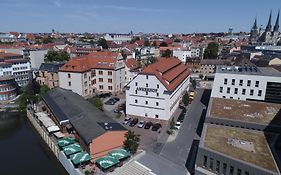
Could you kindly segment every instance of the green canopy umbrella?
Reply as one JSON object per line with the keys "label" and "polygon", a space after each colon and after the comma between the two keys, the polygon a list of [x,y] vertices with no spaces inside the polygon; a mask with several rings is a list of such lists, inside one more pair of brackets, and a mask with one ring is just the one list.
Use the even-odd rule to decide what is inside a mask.
{"label": "green canopy umbrella", "polygon": [[90,160],[90,156],[87,152],[83,151],[84,152],[80,152],[70,156],[70,158],[74,165],[80,164],[82,163]]}
{"label": "green canopy umbrella", "polygon": [[108,155],[113,157],[119,160],[122,159],[129,157],[131,154],[127,151],[124,149],[118,149],[116,150],[110,151],[108,154]]}
{"label": "green canopy umbrella", "polygon": [[77,143],[76,143],[63,147],[63,150],[66,156],[76,153],[82,151],[82,150],[81,146]]}
{"label": "green canopy umbrella", "polygon": [[111,167],[119,163],[119,160],[111,156],[105,156],[103,157],[102,157],[96,160],[95,162],[99,165],[104,169],[110,168]]}
{"label": "green canopy umbrella", "polygon": [[74,139],[69,137],[64,137],[66,138],[63,138],[59,140],[57,141],[59,142],[57,142],[60,147],[63,147],[71,144],[75,142],[75,140]]}

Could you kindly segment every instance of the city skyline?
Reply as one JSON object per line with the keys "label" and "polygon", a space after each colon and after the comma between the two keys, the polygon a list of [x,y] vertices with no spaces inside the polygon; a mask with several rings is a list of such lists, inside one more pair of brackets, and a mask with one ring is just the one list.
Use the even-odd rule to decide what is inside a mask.
{"label": "city skyline", "polygon": [[272,11],[272,22],[274,22],[280,7],[276,6],[279,0],[273,0],[269,3],[265,3],[260,1],[254,3],[246,1],[239,0],[232,4],[220,0],[209,2],[191,0],[185,1],[181,0],[176,3],[172,4],[166,1],[162,2],[137,1],[121,0],[117,2],[110,0],[102,2],[93,2],[86,0],[79,1],[69,0],[48,0],[44,1],[32,0],[2,0],[0,4],[2,8],[0,15],[5,17],[0,27],[1,32],[17,31],[20,32],[49,32],[53,29],[60,32],[73,32],[77,33],[82,32],[101,33],[105,32],[114,33],[127,33],[131,31],[135,33],[141,32],[150,33],[176,33],[225,32],[231,27],[237,32],[242,31],[249,32],[252,26],[255,18],[257,16],[258,26],[263,25],[264,28],[269,18],[270,9]]}

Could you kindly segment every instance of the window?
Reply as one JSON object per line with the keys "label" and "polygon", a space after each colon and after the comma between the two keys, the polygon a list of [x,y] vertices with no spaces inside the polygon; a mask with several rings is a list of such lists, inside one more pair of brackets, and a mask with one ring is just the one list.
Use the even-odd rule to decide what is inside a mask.
{"label": "window", "polygon": [[145,101],[146,106],[148,103],[148,101]]}
{"label": "window", "polygon": [[235,88],[234,94],[238,94],[238,88]]}
{"label": "window", "polygon": [[156,106],[159,106],[159,102],[156,102]]}
{"label": "window", "polygon": [[227,164],[225,163],[223,163],[223,172],[221,172],[225,175],[226,173],[227,168]]}
{"label": "window", "polygon": [[92,82],[92,84],[96,84],[96,80],[95,78]]}
{"label": "window", "polygon": [[241,175],[241,169],[237,169],[237,175]]}
{"label": "window", "polygon": [[220,171],[220,161],[217,160],[216,163],[216,167],[215,171],[218,172]]}
{"label": "window", "polygon": [[223,91],[223,87],[220,87],[220,88],[219,92],[222,93]]}
{"label": "window", "polygon": [[135,94],[137,94],[137,90],[135,90]]}
{"label": "window", "polygon": [[135,82],[135,86],[138,86],[138,84],[139,83]]}
{"label": "window", "polygon": [[157,88],[159,88],[159,84],[157,84]]}
{"label": "window", "polygon": [[230,175],[233,175],[234,171],[234,167],[232,166],[230,166]]}
{"label": "window", "polygon": [[159,96],[159,93],[156,93],[156,96]]}
{"label": "window", "polygon": [[112,71],[108,71],[108,75],[112,75]]}
{"label": "window", "polygon": [[247,82],[247,86],[251,86],[251,80],[248,80]]}
{"label": "window", "polygon": [[99,82],[103,82],[103,78],[99,78]]}
{"label": "window", "polygon": [[99,89],[103,89],[103,85],[99,85]]}
{"label": "window", "polygon": [[245,171],[245,175],[249,175],[249,172]]}
{"label": "window", "polygon": [[68,82],[68,86],[71,86],[71,82]]}
{"label": "window", "polygon": [[112,90],[112,86],[108,86],[108,90]]}
{"label": "window", "polygon": [[85,81],[84,84],[84,86],[87,86],[87,81]]}
{"label": "window", "polygon": [[239,82],[239,86],[242,86],[243,84],[243,80],[240,80]]}
{"label": "window", "polygon": [[68,74],[68,78],[71,78],[71,74],[69,72]]}
{"label": "window", "polygon": [[252,88],[250,91],[250,95],[253,95],[254,94],[254,90]]}
{"label": "window", "polygon": [[98,71],[99,76],[100,75],[103,75],[103,71]]}
{"label": "window", "polygon": [[235,79],[232,79],[232,85],[235,85]]}
{"label": "window", "polygon": [[112,79],[109,78],[108,81],[108,83],[112,83]]}
{"label": "window", "polygon": [[213,158],[210,158],[210,166],[209,166],[212,171],[214,167],[213,166],[213,160],[214,162]]}
{"label": "window", "polygon": [[204,159],[203,166],[206,167],[207,165],[207,156],[204,155]]}
{"label": "window", "polygon": [[148,92],[146,90],[146,95],[148,95]]}
{"label": "window", "polygon": [[224,83],[226,86],[227,82],[227,78],[224,79]]}
{"label": "window", "polygon": [[242,95],[245,95],[246,91],[246,89],[242,89]]}
{"label": "window", "polygon": [[223,98],[226,98],[226,96],[223,96]]}
{"label": "window", "polygon": [[138,101],[139,100],[135,99],[135,103],[138,103]]}
{"label": "window", "polygon": [[262,90],[258,90],[258,96],[261,96],[262,94]]}
{"label": "window", "polygon": [[148,116],[146,112],[145,115],[146,118]]}
{"label": "window", "polygon": [[159,118],[159,117],[156,113],[155,118]]}
{"label": "window", "polygon": [[88,92],[87,88],[85,91],[85,94],[89,93]]}
{"label": "window", "polygon": [[146,83],[146,87],[148,87],[148,83]]}
{"label": "window", "polygon": [[146,79],[148,79],[148,75],[146,75]]}
{"label": "window", "polygon": [[259,81],[256,81],[255,83],[255,87],[259,87]]}
{"label": "window", "polygon": [[230,93],[230,87],[227,87],[227,93]]}
{"label": "window", "polygon": [[87,78],[87,74],[85,72],[84,77],[85,78]]}

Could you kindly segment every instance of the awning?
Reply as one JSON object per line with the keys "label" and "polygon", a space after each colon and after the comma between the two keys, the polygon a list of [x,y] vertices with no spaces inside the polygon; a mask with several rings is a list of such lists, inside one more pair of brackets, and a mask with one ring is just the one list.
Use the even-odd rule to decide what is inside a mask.
{"label": "awning", "polygon": [[111,151],[108,153],[108,155],[113,157],[117,159],[118,160],[126,158],[130,156],[131,154],[127,151],[124,149],[119,149]]}
{"label": "awning", "polygon": [[56,124],[55,126],[51,126],[47,128],[48,132],[53,132],[61,130],[60,129]]}
{"label": "awning", "polygon": [[63,133],[59,131],[54,133],[53,133],[56,137],[56,138],[60,139],[64,137],[65,137],[65,133],[64,135]]}
{"label": "awning", "polygon": [[57,142],[60,147],[63,147],[74,143],[76,141],[74,139],[69,137],[64,137],[66,138],[63,138],[59,140],[57,141],[59,142]]}
{"label": "awning", "polygon": [[111,156],[105,156],[103,157],[102,157],[98,159],[95,161],[98,165],[104,169],[106,169],[111,167],[119,163],[119,160]]}
{"label": "awning", "polygon": [[90,160],[90,156],[87,152],[83,151],[84,152],[80,152],[70,156],[71,160],[74,165],[80,164],[82,163]]}
{"label": "awning", "polygon": [[74,154],[78,152],[82,151],[81,146],[77,143],[76,143],[63,147],[63,150],[66,156]]}

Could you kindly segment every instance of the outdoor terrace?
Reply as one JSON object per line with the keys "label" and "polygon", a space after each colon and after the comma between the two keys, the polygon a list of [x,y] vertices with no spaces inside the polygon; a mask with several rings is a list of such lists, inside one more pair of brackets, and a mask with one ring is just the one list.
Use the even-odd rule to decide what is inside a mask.
{"label": "outdoor terrace", "polygon": [[281,104],[277,104],[260,102],[249,101],[245,101],[230,99],[215,98],[211,98],[209,106],[211,107],[209,112],[209,116],[212,117],[232,120],[236,120],[240,121],[247,122],[262,124],[268,124],[281,125],[281,114],[280,110],[281,108]]}
{"label": "outdoor terrace", "polygon": [[208,124],[205,125],[206,129],[204,141],[204,147],[220,153],[225,154],[232,157],[255,165],[274,172],[279,172],[276,164],[268,144],[268,140],[270,141],[273,139],[274,135],[265,134],[261,132],[254,132],[220,126]]}

